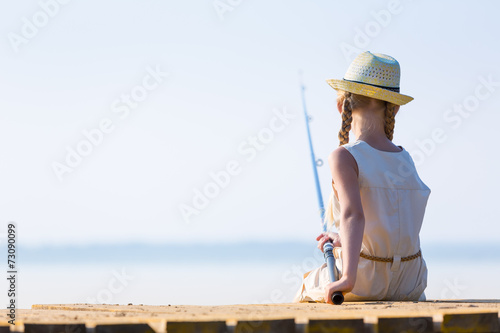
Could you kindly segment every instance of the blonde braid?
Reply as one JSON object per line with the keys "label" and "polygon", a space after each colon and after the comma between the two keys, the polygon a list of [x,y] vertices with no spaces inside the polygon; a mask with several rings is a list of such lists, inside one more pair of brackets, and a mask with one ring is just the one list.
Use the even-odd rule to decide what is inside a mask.
{"label": "blonde braid", "polygon": [[341,115],[342,117],[342,126],[340,131],[339,132],[338,137],[340,142],[339,146],[345,144],[349,143],[349,132],[351,128],[352,118],[351,97],[351,93],[346,92],[345,97],[343,103],[343,110]]}
{"label": "blonde braid", "polygon": [[394,110],[396,106],[394,104],[390,103],[386,103],[385,116],[385,124],[384,128],[387,138],[392,141],[393,137],[394,130],[395,124],[395,114]]}

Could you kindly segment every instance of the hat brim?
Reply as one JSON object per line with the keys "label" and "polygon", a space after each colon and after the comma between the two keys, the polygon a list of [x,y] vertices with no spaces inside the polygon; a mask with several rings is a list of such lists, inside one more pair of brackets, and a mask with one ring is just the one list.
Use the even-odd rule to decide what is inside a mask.
{"label": "hat brim", "polygon": [[360,83],[343,80],[333,79],[327,79],[326,81],[333,89],[337,90],[341,90],[365,96],[386,101],[392,103],[396,105],[403,105],[413,100],[413,97],[408,96],[382,88]]}

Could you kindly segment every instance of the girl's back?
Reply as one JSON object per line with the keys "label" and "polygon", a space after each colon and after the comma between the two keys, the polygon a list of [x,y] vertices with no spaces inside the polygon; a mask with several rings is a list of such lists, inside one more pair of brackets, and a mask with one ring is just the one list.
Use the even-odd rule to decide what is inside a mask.
{"label": "girl's back", "polygon": [[[358,166],[359,174],[358,178],[365,221],[362,249],[356,284],[350,295],[346,294],[346,298],[395,299],[418,298],[425,288],[425,284],[418,287],[419,282],[426,282],[427,269],[421,256],[410,259],[419,254],[420,248],[419,235],[430,190],[422,181],[418,175],[411,157],[407,151],[403,149],[399,152],[389,152],[376,149],[364,141],[358,140],[342,146],[352,154]],[[333,216],[338,229],[339,220],[339,204],[335,196],[335,208]],[[381,258],[394,258],[393,263],[381,261]],[[338,269],[342,270],[342,262],[338,260]],[[412,292],[418,295],[408,295]],[[397,258],[403,258],[402,262]]]}

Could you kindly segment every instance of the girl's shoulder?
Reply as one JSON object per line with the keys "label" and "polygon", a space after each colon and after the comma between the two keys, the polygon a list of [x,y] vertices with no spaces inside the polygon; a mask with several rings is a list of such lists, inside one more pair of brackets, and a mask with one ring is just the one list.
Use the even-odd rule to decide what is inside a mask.
{"label": "girl's shoulder", "polygon": [[373,187],[393,189],[416,189],[429,191],[428,186],[423,183],[419,176],[414,162],[409,152],[401,146],[399,151],[385,151],[374,148],[364,141],[358,140],[341,146],[330,154],[329,162],[340,169],[345,167],[350,164],[355,164],[359,181],[360,187]]}
{"label": "girl's shoulder", "polygon": [[356,172],[356,174],[359,174],[358,167],[356,160],[352,153],[345,146],[347,145],[342,145],[337,148],[330,153],[328,157],[328,162],[330,167],[332,171],[336,168],[345,168],[352,167]]}

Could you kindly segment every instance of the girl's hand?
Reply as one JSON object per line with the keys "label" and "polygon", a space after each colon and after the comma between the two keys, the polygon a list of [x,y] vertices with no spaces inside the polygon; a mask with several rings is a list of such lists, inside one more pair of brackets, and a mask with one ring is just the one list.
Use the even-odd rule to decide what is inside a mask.
{"label": "girl's hand", "polygon": [[333,304],[331,298],[334,292],[339,291],[341,291],[344,295],[352,290],[354,286],[355,281],[351,281],[347,278],[342,277],[340,280],[330,283],[325,287],[325,299],[326,303]]}
{"label": "girl's hand", "polygon": [[341,245],[340,237],[338,233],[332,232],[325,232],[316,237],[317,242],[318,240],[318,247],[323,253],[323,245],[327,242],[332,242],[333,246],[336,247],[340,247]]}

